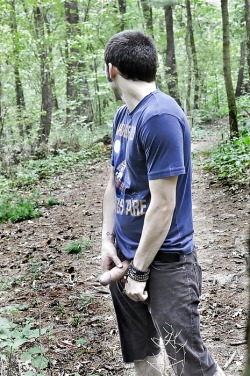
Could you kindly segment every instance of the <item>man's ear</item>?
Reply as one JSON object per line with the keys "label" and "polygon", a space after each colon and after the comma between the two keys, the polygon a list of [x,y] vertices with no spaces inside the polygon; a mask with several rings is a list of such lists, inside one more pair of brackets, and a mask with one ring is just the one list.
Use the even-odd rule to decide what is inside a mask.
{"label": "man's ear", "polygon": [[118,71],[117,68],[110,63],[108,65],[108,76],[111,81],[113,81],[114,80],[116,76]]}

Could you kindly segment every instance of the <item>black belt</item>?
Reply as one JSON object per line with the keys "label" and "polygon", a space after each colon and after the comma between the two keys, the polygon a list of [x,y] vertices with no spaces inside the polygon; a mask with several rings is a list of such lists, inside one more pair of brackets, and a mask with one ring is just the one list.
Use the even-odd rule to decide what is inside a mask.
{"label": "black belt", "polygon": [[154,259],[154,261],[160,261],[168,263],[174,262],[178,262],[181,260],[181,256],[182,256],[186,253],[182,251],[178,252],[167,252],[159,251],[156,255]]}

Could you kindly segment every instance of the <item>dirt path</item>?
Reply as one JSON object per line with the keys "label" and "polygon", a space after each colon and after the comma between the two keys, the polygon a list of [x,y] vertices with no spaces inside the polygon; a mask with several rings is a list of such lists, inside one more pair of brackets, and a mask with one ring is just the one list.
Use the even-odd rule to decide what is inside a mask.
{"label": "dirt path", "polygon": [[[44,208],[46,214],[40,218],[15,224],[5,224],[0,227],[0,315],[11,318],[23,328],[27,320],[33,320],[33,327],[50,327],[50,335],[46,334],[39,339],[28,340],[13,356],[11,376],[23,375],[25,371],[31,370],[30,364],[19,361],[19,353],[37,344],[43,347],[46,355],[50,360],[50,368],[40,374],[56,376],[132,375],[132,371],[124,369],[121,360],[117,331],[108,289],[100,286],[97,277],[101,273],[99,252],[101,227],[101,204],[108,173],[108,161],[96,165],[80,168],[65,175],[56,177],[41,187],[43,200],[51,196],[63,201],[64,205]],[[244,340],[247,312],[247,289],[246,262],[247,214],[249,210],[247,202],[247,192],[241,191],[233,192],[226,188],[219,188],[201,169],[202,150],[211,142],[211,133],[201,140],[193,142],[194,162],[193,194],[194,204],[195,237],[198,255],[203,271],[203,292],[200,310],[202,334],[208,346],[222,367],[226,365],[226,376],[242,376],[245,349]],[[77,239],[82,239],[85,250],[81,255],[65,253],[65,247]],[[2,375],[6,374],[8,361],[0,364]],[[33,375],[39,375],[38,369]]]}

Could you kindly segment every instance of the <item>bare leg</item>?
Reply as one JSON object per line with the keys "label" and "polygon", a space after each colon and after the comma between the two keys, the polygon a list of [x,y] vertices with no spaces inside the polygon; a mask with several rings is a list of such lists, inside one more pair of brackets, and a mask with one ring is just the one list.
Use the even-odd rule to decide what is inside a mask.
{"label": "bare leg", "polygon": [[142,361],[135,361],[134,365],[135,369],[135,372],[136,376],[157,376],[164,375],[164,358],[163,354],[160,353],[159,355],[155,356],[149,356]]}

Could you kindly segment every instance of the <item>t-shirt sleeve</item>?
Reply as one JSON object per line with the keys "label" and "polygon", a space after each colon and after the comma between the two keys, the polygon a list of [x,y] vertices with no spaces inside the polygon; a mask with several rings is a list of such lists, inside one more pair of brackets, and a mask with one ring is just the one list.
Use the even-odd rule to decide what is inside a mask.
{"label": "t-shirt sleeve", "polygon": [[185,174],[183,139],[183,129],[181,124],[175,116],[165,114],[163,115],[157,115],[152,117],[146,122],[141,130],[141,140],[145,153],[147,165],[148,179],[152,180]]}

